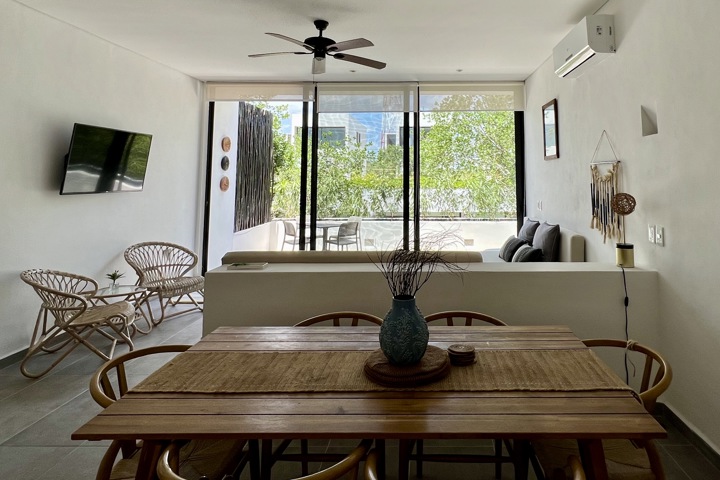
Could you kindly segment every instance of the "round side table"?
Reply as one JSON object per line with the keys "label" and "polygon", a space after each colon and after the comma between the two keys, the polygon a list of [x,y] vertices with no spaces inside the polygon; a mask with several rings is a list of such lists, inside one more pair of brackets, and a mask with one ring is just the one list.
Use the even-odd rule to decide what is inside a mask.
{"label": "round side table", "polygon": [[135,321],[132,328],[143,334],[148,334],[152,329],[152,324],[147,316],[142,309],[142,305],[147,302],[148,293],[146,288],[135,285],[116,285],[98,289],[93,296],[89,298],[89,301],[96,305],[113,303],[113,298],[116,301],[125,300],[135,305],[136,316],[139,313],[148,326],[146,330],[141,329]]}

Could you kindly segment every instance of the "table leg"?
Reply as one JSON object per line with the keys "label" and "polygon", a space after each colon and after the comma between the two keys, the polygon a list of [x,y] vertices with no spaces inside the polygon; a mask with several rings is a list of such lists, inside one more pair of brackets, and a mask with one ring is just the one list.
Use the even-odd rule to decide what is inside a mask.
{"label": "table leg", "polygon": [[249,440],[248,443],[249,454],[250,460],[249,459],[250,479],[253,480],[260,480],[260,466],[259,462],[260,456],[260,449],[258,440]]}
{"label": "table leg", "polygon": [[586,474],[587,480],[608,480],[608,475],[602,442],[600,439],[578,439],[578,445],[583,466]]}
{"label": "table leg", "polygon": [[[147,300],[149,296],[146,291],[135,299],[136,314],[138,311],[148,326],[147,330],[143,330],[136,326],[135,327],[140,333],[145,334],[149,334],[152,329],[152,323],[149,316],[151,314],[149,302]],[[143,305],[145,305],[148,310],[148,314],[147,316],[143,310]]]}
{"label": "table leg", "polygon": [[260,468],[260,476],[261,480],[270,480],[271,476],[272,461],[273,453],[273,445],[271,439],[263,439],[261,443]]}
{"label": "table leg", "polygon": [[513,442],[512,454],[515,476],[515,480],[527,480],[529,471],[529,461],[531,449],[529,440],[519,439],[514,439]]}
{"label": "table leg", "polygon": [[378,456],[377,460],[378,478],[381,480],[385,480],[386,476],[386,441],[383,439],[375,439],[375,448],[377,452]]}
{"label": "table leg", "polygon": [[398,480],[408,480],[409,474],[409,457],[410,451],[412,447],[412,440],[401,439],[399,442],[398,471]]}
{"label": "table leg", "polygon": [[329,229],[330,228],[323,228],[323,241],[322,250],[327,250],[328,233]]}
{"label": "table leg", "polygon": [[141,450],[136,473],[136,480],[153,480],[157,479],[156,468],[162,451],[165,446],[163,441],[152,441],[144,440],[142,449]]}

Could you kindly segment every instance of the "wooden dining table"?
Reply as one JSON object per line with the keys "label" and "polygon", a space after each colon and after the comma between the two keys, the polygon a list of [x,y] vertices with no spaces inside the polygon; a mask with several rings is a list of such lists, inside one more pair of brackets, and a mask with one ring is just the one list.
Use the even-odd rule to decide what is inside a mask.
{"label": "wooden dining table", "polygon": [[[623,438],[641,441],[666,437],[666,432],[636,399],[634,393],[565,326],[430,326],[430,344],[444,349],[453,344],[474,345],[478,361],[472,368],[453,366],[447,379],[420,387],[381,387],[363,376],[363,359],[379,348],[378,327],[221,327],[161,368],[72,434],[73,440],[143,439],[138,479],[153,479],[160,450],[172,439],[256,439],[263,442],[260,476],[269,480],[271,465],[267,453],[273,439],[376,439],[382,447],[386,440],[449,439],[512,439],[515,479],[524,480],[528,477],[530,444],[534,438],[577,439],[588,479],[608,479],[601,439]],[[398,479],[408,477],[407,462],[399,461]],[[575,362],[580,371],[565,370],[564,364]],[[310,367],[313,361],[323,367]],[[335,371],[342,364],[343,374]]]}

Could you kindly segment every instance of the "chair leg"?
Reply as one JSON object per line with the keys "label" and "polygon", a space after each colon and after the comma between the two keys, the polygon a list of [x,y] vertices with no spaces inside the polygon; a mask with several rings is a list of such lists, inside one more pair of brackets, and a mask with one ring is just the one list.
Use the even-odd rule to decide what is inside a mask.
{"label": "chair leg", "polygon": [[308,468],[308,462],[307,458],[308,458],[308,439],[301,439],[301,453],[302,457],[301,464],[301,470],[302,476],[307,476],[309,471]]}
{"label": "chair leg", "polygon": [[417,441],[416,451],[417,457],[416,464],[416,468],[417,476],[421,478],[423,475],[423,463],[422,465],[423,457],[423,448],[424,450],[423,439]]}
{"label": "chair leg", "polygon": [[495,460],[496,458],[495,467],[495,478],[499,480],[502,478],[502,440],[498,439],[494,439]]}

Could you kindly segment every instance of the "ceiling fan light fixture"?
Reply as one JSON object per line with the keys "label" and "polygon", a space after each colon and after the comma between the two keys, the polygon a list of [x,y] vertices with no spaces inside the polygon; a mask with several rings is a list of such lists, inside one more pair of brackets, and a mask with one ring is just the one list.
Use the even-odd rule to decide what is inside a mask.
{"label": "ceiling fan light fixture", "polygon": [[323,56],[316,56],[313,58],[312,71],[313,74],[320,74],[325,73],[326,69],[326,58]]}

